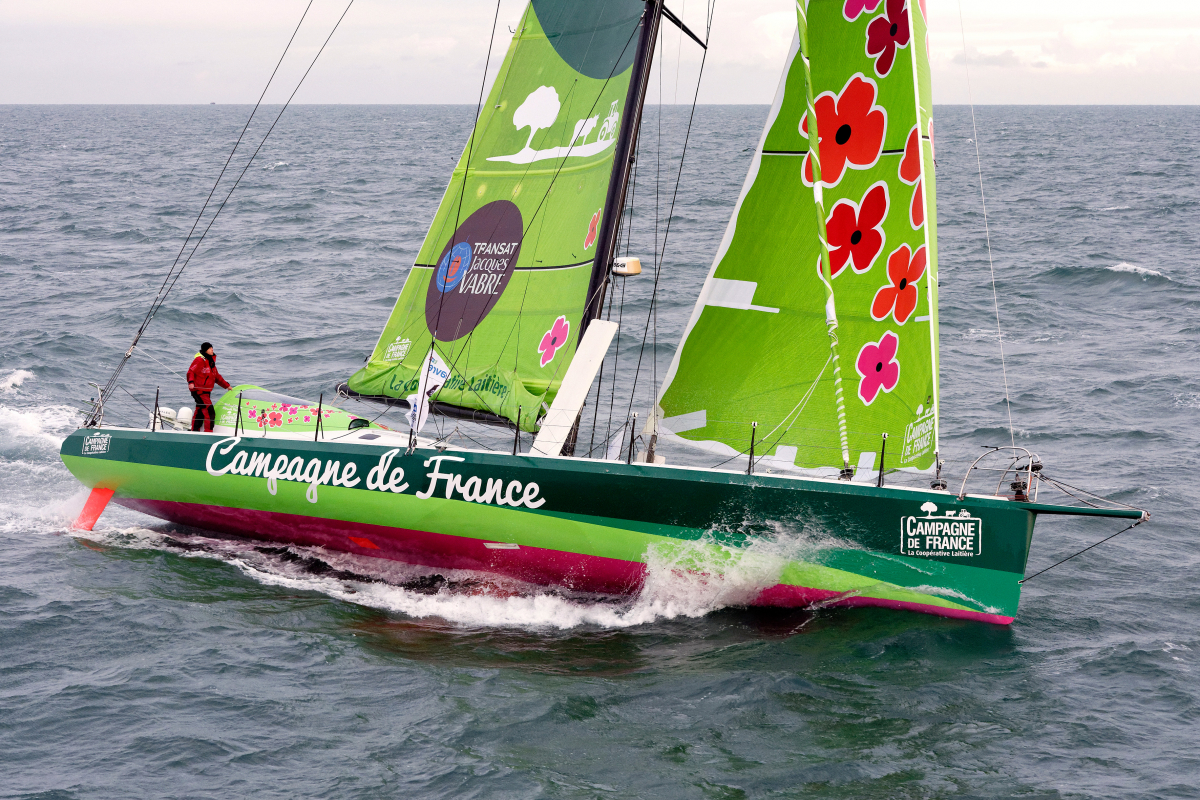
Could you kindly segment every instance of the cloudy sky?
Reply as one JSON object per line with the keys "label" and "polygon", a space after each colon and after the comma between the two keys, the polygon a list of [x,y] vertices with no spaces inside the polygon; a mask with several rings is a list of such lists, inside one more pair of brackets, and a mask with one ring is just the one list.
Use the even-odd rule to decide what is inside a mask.
{"label": "cloudy sky", "polygon": [[[308,0],[210,0],[189,4],[178,0],[0,0],[0,103],[253,103]],[[958,0],[929,0],[935,103],[966,103],[968,68],[975,103],[1137,103],[1200,104],[1200,4],[1192,0],[1121,0],[961,0],[962,30]],[[306,103],[474,103],[479,89],[496,0],[357,0],[296,99]],[[700,94],[701,103],[769,103],[795,24],[792,0],[716,0],[712,46]],[[342,11],[347,0],[315,0],[269,100],[283,100]],[[663,100],[690,102],[698,61],[697,49],[668,27],[659,61],[663,68]],[[501,0],[494,52],[502,55],[526,0]],[[669,6],[702,32],[706,0],[668,0]]]}

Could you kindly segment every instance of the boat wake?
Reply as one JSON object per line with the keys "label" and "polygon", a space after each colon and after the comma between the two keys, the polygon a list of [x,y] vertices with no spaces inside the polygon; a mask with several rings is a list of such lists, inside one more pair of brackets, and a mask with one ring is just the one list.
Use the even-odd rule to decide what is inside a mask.
{"label": "boat wake", "polygon": [[789,561],[827,546],[847,546],[835,540],[785,534],[763,537],[738,550],[719,544],[710,534],[695,541],[654,548],[647,555],[647,572],[641,592],[631,597],[588,594],[534,585],[479,572],[433,569],[315,548],[272,544],[184,532],[167,527],[161,529],[135,527],[74,534],[101,546],[172,551],[186,557],[216,558],[229,564],[260,584],[320,593],[336,599],[418,619],[437,619],[462,628],[570,629],[584,627],[620,629],[680,618],[698,618],[724,608],[748,606],[760,592],[776,584]]}

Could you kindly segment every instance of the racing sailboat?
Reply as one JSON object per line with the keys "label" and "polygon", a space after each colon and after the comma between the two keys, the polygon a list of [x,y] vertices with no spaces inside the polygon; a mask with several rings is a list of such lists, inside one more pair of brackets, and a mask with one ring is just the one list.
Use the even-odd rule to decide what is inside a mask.
{"label": "racing sailboat", "polygon": [[[659,0],[530,0],[420,250],[370,358],[342,387],[342,396],[408,407],[408,430],[390,430],[335,408],[239,386],[220,399],[214,433],[103,425],[103,392],[94,415],[62,445],[62,461],[92,493],[78,525],[90,527],[110,500],[172,522],[250,537],[448,569],[476,570],[584,592],[636,594],[653,558],[666,557],[680,569],[717,575],[789,536],[809,544],[775,557],[747,604],[783,606],[879,606],[1006,624],[1014,620],[1036,517],[1058,513],[1143,520],[1143,511],[1099,502],[1084,506],[1037,502],[1042,466],[1036,454],[1014,447],[989,451],[1003,461],[994,493],[969,493],[966,482],[949,487],[940,472],[936,212],[933,127],[924,6],[901,0],[810,0],[797,4],[797,30],[768,119],[724,237],[640,438],[650,446],[635,454],[633,427],[594,458],[575,454],[581,414],[618,325],[601,315],[615,278],[640,268],[616,254],[655,44],[663,21],[685,27]],[[431,413],[516,429],[512,451],[462,447],[420,434]],[[666,464],[653,443],[670,439],[717,461],[707,466]],[[919,486],[885,485],[885,474],[918,476]]]}

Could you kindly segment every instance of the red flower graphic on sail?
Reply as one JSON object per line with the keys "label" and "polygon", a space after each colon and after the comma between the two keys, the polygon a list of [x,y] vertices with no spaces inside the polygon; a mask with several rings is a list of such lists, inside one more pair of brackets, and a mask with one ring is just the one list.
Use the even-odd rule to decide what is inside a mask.
{"label": "red flower graphic on sail", "polygon": [[[868,168],[876,163],[882,150],[887,122],[886,110],[875,104],[877,89],[875,82],[859,73],[850,78],[840,93],[825,92],[815,99],[822,185],[833,187],[839,182],[847,166],[858,169]],[[813,185],[813,165],[811,152],[805,156],[803,177],[807,185]],[[807,111],[801,121],[800,132],[808,136],[808,119]]]}
{"label": "red flower graphic on sail", "polygon": [[598,234],[598,225],[600,220],[602,209],[598,209],[592,216],[590,222],[588,231],[585,237],[583,249],[587,251],[594,243]]}
{"label": "red flower graphic on sail", "polygon": [[899,179],[909,185],[916,184],[910,205],[910,224],[915,229],[920,228],[924,223],[923,182],[921,180],[920,143],[919,128],[914,125],[907,139],[905,150],[899,169]]}
{"label": "red flower graphic on sail", "polygon": [[885,236],[882,226],[887,214],[889,201],[886,183],[880,181],[869,188],[858,205],[849,199],[840,200],[834,207],[826,225],[830,256],[831,276],[835,276],[849,263],[855,272],[862,273],[869,270],[882,250]]}
{"label": "red flower graphic on sail", "polygon": [[540,366],[544,367],[552,361],[558,349],[566,343],[570,328],[569,322],[565,316],[559,316],[548,331],[543,335],[537,351],[541,354]]}
{"label": "red flower graphic on sail", "polygon": [[843,15],[847,21],[854,21],[865,11],[874,12],[882,0],[845,0],[843,8]]}
{"label": "red flower graphic on sail", "polygon": [[927,252],[925,246],[919,247],[913,254],[906,243],[889,255],[887,271],[890,284],[879,289],[872,303],[871,312],[873,319],[881,321],[891,314],[897,324],[903,325],[917,307],[919,294],[916,284],[925,273],[927,264]]}
{"label": "red flower graphic on sail", "polygon": [[898,349],[898,336],[889,330],[878,341],[865,344],[857,357],[855,366],[860,378],[858,394],[864,404],[869,406],[877,397],[880,391],[889,392],[899,383],[900,365],[895,357]]}
{"label": "red flower graphic on sail", "polygon": [[872,20],[867,28],[866,52],[868,56],[875,58],[875,72],[880,77],[886,76],[892,68],[897,48],[907,47],[910,41],[910,30],[907,9],[907,0],[887,0],[884,14]]}
{"label": "red flower graphic on sail", "polygon": [[269,419],[269,426],[272,427],[283,426],[282,414],[278,412],[272,412],[268,415]]}

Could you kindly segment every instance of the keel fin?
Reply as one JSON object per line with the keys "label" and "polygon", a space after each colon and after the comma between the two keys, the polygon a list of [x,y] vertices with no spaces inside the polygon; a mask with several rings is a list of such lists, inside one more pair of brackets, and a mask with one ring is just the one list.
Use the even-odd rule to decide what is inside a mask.
{"label": "keel fin", "polygon": [[74,530],[91,531],[114,494],[114,489],[94,487],[91,492],[81,512],[71,527]]}

